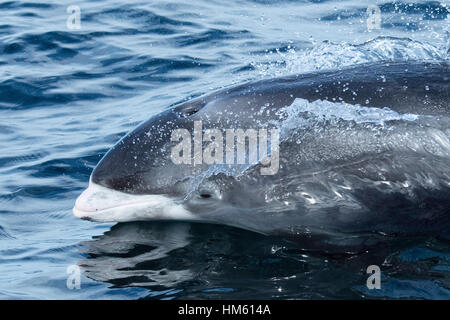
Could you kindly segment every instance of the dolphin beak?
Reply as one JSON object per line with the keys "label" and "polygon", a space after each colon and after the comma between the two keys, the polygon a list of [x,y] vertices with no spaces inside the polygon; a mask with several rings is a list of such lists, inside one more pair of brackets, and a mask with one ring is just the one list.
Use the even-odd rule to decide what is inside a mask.
{"label": "dolphin beak", "polygon": [[98,185],[91,180],[88,187],[78,198],[73,209],[73,213],[77,217],[85,220],[101,222],[119,222],[145,220],[164,220],[168,219],[187,220],[192,220],[193,216],[180,204],[175,203],[171,198],[163,195],[135,195],[125,193]]}

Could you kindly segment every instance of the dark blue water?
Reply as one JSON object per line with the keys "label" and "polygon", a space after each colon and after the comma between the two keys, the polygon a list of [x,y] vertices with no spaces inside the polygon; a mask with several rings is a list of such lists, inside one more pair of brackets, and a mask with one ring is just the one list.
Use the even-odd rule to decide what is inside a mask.
{"label": "dark blue water", "polygon": [[[104,1],[2,1],[0,5],[0,299],[133,299],[145,297],[159,299],[194,298],[403,298],[450,299],[450,243],[445,239],[430,236],[410,239],[394,238],[376,251],[356,255],[311,253],[285,239],[260,235],[230,227],[176,222],[102,224],[78,220],[71,212],[75,199],[87,185],[91,171],[102,156],[118,139],[145,119],[186,98],[246,80],[335,68],[367,62],[400,60],[448,61],[449,6],[443,1],[377,1],[381,15],[380,27],[368,32],[366,8],[375,1],[202,1]],[[382,290],[367,290],[365,268],[375,260],[382,270]],[[66,269],[73,264],[82,267],[80,290],[68,290]],[[81,30],[67,28],[67,7],[74,4],[81,8]]]}

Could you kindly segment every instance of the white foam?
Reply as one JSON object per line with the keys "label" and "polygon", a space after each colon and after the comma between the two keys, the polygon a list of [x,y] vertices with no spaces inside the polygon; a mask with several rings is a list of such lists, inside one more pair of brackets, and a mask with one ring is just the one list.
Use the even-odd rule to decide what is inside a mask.
{"label": "white foam", "polygon": [[379,37],[361,44],[337,43],[326,41],[317,45],[310,49],[296,49],[292,47],[286,52],[276,51],[261,57],[254,57],[255,61],[251,63],[262,77],[275,77],[301,73],[313,72],[321,70],[340,69],[347,66],[384,61],[444,61],[448,59],[448,46],[443,48],[426,43],[405,38],[385,37]]}
{"label": "white foam", "polygon": [[356,104],[355,105],[342,102],[332,102],[324,100],[318,100],[313,102],[309,102],[304,99],[297,99],[288,107],[282,108],[290,113],[307,113],[318,121],[331,121],[339,119],[347,121],[353,121],[357,123],[366,123],[383,124],[387,121],[399,120],[410,121],[416,121],[419,115],[413,114],[401,114],[387,107],[381,108],[371,107],[367,107]]}
{"label": "white foam", "polygon": [[280,109],[277,113],[279,119],[270,122],[279,128],[281,133],[281,138],[286,138],[293,131],[315,127],[321,128],[326,122],[333,123],[340,121],[349,121],[359,124],[367,123],[383,127],[386,122],[395,120],[412,121],[417,120],[419,116],[415,114],[401,114],[387,107],[383,108],[367,107],[359,105],[354,105],[343,102],[332,102],[324,100],[319,100],[311,102],[305,99],[297,98],[292,104]]}

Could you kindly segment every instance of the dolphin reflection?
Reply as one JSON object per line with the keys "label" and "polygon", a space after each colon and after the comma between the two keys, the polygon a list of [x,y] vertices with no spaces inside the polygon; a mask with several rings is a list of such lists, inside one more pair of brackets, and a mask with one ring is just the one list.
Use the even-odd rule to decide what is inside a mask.
{"label": "dolphin reflection", "polygon": [[[97,281],[111,283],[115,287],[138,287],[148,289],[152,297],[168,291],[177,292],[184,298],[224,298],[224,292],[234,299],[250,299],[254,293],[256,298],[263,296],[275,298],[285,296],[301,298],[321,298],[330,294],[329,290],[347,294],[356,294],[351,288],[365,282],[366,277],[365,268],[373,264],[383,266],[383,272],[389,274],[389,268],[393,268],[394,273],[399,273],[399,266],[411,271],[410,263],[395,263],[395,269],[385,263],[397,259],[396,254],[419,243],[423,243],[424,239],[407,237],[403,238],[380,234],[332,234],[315,236],[315,232],[304,234],[300,242],[295,242],[282,237],[265,235],[227,226],[185,222],[154,221],[119,223],[104,234],[82,244],[87,257],[78,263],[87,277]],[[347,275],[345,283],[330,282],[334,275],[343,272]],[[317,284],[322,282],[323,286],[317,289]],[[286,290],[279,292],[280,286]]]}

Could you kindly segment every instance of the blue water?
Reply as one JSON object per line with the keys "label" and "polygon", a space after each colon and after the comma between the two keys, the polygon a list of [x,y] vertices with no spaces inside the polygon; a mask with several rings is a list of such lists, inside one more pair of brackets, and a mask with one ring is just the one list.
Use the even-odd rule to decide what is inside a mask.
{"label": "blue water", "polygon": [[[367,290],[365,268],[371,260],[364,257],[338,256],[307,252],[284,239],[265,236],[229,227],[172,222],[103,224],[78,220],[71,212],[75,199],[87,185],[90,173],[105,152],[122,136],[142,121],[179,101],[222,87],[250,80],[386,60],[448,61],[449,45],[449,4],[444,1],[265,1],[261,0],[125,1],[2,1],[0,5],[0,299],[126,299],[149,298],[159,299],[204,298],[234,299],[245,298],[405,298],[450,299],[450,242],[439,237],[426,237],[394,241],[378,253],[382,271],[382,290]],[[66,286],[67,267],[78,264],[82,271],[80,289],[71,290]],[[82,9],[80,30],[69,29],[66,24],[68,5],[77,5]],[[375,3],[380,7],[381,27],[368,32],[366,8]]]}

